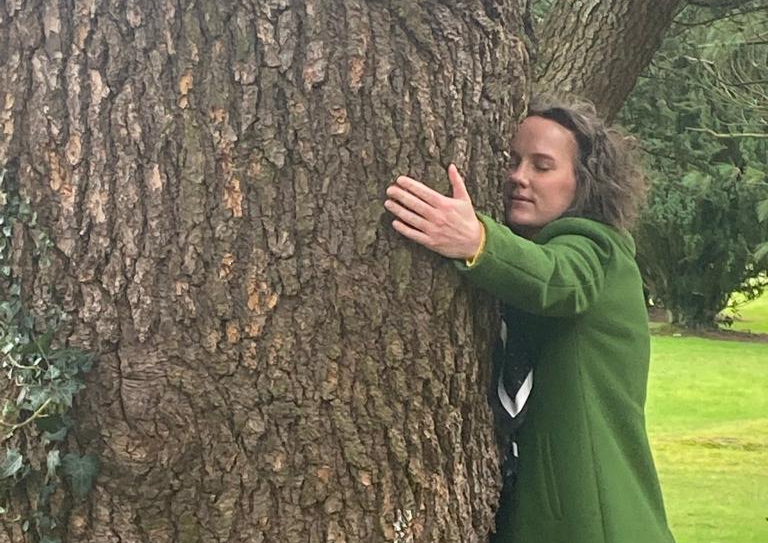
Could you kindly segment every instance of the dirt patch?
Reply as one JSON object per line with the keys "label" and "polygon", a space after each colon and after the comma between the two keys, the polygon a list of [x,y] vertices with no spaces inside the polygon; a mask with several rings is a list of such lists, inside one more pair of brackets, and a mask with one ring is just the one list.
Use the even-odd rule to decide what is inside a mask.
{"label": "dirt patch", "polygon": [[652,327],[652,334],[660,336],[689,337],[699,337],[708,339],[749,342],[768,343],[768,334],[762,333],[754,333],[742,331],[722,329],[700,330],[692,330],[668,324]]}
{"label": "dirt patch", "polygon": [[733,341],[744,341],[762,343],[768,343],[768,333],[754,333],[745,331],[726,329],[728,328],[694,330],[672,325],[667,322],[668,315],[664,308],[656,306],[647,307],[649,321],[652,323],[651,330],[652,335],[683,337],[700,337],[710,339]]}
{"label": "dirt patch", "polygon": [[716,449],[731,449],[745,451],[760,451],[764,450],[768,447],[765,442],[749,441],[743,439],[731,437],[711,437],[709,438],[704,438],[686,439],[681,441],[683,444]]}

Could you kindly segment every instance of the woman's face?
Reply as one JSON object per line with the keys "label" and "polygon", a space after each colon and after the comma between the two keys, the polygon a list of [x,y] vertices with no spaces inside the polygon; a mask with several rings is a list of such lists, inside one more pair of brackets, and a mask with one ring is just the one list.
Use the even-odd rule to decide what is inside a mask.
{"label": "woman's face", "polygon": [[571,205],[575,197],[576,187],[576,178],[574,167],[578,147],[572,132],[554,121],[536,116],[530,116],[522,122],[513,141],[511,151],[511,165],[507,182],[504,191],[504,203],[507,224],[520,234],[530,237],[538,232],[542,227],[562,215]]}

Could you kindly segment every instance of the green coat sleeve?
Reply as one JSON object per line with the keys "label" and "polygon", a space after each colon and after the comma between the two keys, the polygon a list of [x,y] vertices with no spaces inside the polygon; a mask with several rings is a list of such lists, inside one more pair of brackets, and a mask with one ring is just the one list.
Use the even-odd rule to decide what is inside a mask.
{"label": "green coat sleeve", "polygon": [[516,235],[508,228],[486,216],[478,214],[486,229],[486,243],[484,251],[471,267],[457,260],[457,267],[472,282],[503,302],[533,314],[555,317],[575,316],[587,310],[601,294],[604,285],[605,271],[617,247],[615,235],[610,227],[589,219],[575,218],[564,218],[554,221],[541,230],[532,241]]}

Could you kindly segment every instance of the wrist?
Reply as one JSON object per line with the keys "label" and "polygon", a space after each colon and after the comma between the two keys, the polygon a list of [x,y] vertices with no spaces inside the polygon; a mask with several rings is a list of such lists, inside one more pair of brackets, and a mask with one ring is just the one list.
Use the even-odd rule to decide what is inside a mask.
{"label": "wrist", "polygon": [[471,266],[475,264],[477,260],[483,252],[485,248],[486,240],[486,233],[484,224],[478,219],[477,223],[479,227],[479,238],[478,243],[474,246],[476,247],[473,253],[465,259],[467,266]]}

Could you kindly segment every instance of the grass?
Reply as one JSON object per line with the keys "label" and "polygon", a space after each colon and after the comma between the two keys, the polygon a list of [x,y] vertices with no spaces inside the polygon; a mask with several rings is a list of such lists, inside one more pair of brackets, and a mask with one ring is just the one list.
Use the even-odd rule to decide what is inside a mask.
{"label": "grass", "polygon": [[[732,328],[735,330],[749,331],[755,333],[768,333],[768,291],[759,298],[746,303],[738,309]],[[726,314],[732,315],[734,313],[726,311]]]}
{"label": "grass", "polygon": [[[663,489],[670,522],[678,543],[767,543],[768,536],[768,344],[716,340],[691,337],[658,337],[654,337],[647,411],[649,433]],[[765,311],[765,307],[758,303],[757,311]]]}

